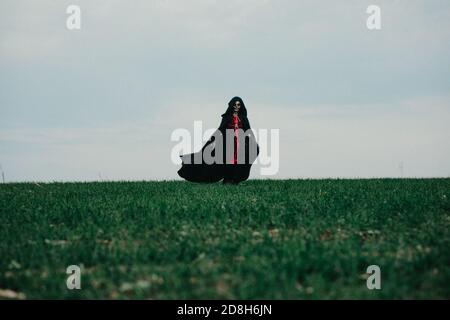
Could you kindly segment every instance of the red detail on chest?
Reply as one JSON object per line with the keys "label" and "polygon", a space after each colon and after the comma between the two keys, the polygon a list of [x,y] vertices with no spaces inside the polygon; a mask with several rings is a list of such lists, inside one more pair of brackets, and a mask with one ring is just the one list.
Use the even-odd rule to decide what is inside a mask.
{"label": "red detail on chest", "polygon": [[235,115],[234,114],[232,119],[228,124],[228,128],[234,129],[234,151],[233,158],[231,162],[233,164],[237,164],[238,154],[239,143],[238,136],[238,130],[243,128],[242,122],[239,118],[239,117]]}

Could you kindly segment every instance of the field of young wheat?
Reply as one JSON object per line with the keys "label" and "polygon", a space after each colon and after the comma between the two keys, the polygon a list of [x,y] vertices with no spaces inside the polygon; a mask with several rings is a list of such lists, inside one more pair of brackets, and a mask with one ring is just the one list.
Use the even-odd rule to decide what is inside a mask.
{"label": "field of young wheat", "polygon": [[[249,180],[239,185],[199,184],[178,181],[140,182],[50,183],[46,184],[14,183],[0,184],[0,298],[29,298],[83,299],[87,298],[134,299],[327,299],[450,298],[450,179],[367,179],[363,180]],[[366,268],[372,264],[380,267],[381,289],[368,290]],[[68,290],[66,268],[71,265],[80,266],[81,289]]]}

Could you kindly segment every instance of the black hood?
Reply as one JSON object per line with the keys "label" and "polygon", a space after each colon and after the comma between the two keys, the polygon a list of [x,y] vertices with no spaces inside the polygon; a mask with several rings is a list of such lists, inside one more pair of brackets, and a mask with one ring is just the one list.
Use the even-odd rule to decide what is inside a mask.
{"label": "black hood", "polygon": [[230,115],[232,114],[234,110],[234,106],[236,101],[239,101],[241,106],[237,114],[246,117],[247,117],[247,111],[245,105],[243,101],[240,97],[236,96],[229,101],[227,110],[226,111],[222,116],[223,117],[226,115]]}

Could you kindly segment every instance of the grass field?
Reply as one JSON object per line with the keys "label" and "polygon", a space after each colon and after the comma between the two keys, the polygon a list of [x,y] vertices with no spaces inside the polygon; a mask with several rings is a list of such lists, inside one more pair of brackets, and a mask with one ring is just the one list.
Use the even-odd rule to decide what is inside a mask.
{"label": "grass field", "polygon": [[[365,180],[250,180],[238,186],[217,184],[203,185],[178,181],[166,182],[124,182],[21,184],[0,184],[0,289],[14,292],[25,298],[105,298],[170,299],[174,298],[301,299],[325,299],[450,298],[450,179],[374,179]],[[67,290],[66,285],[66,267],[73,264],[82,265],[81,290]],[[366,286],[366,267],[373,264],[381,266],[382,290],[368,290]]]}

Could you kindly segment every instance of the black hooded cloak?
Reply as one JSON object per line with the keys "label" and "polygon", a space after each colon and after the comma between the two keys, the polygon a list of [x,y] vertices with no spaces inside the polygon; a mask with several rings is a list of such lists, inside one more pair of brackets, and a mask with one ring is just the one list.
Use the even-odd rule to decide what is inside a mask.
{"label": "black hooded cloak", "polygon": [[[187,154],[180,156],[182,159],[182,166],[178,173],[180,177],[192,182],[199,182],[208,183],[217,182],[224,179],[224,182],[237,183],[248,179],[250,172],[251,166],[259,153],[259,147],[250,126],[247,116],[247,112],[243,100],[239,97],[235,97],[230,100],[226,112],[222,115],[222,119],[219,127],[210,139],[206,143],[201,150],[195,153]],[[228,143],[233,143],[233,141],[229,141],[230,136],[226,131],[233,117],[234,106],[236,101],[239,101],[241,106],[238,112],[238,116],[242,123],[242,128],[244,135],[239,138],[245,143],[239,143],[238,154],[241,158],[245,156],[245,161],[238,162],[238,164],[232,164],[228,162],[229,154],[226,147]],[[222,157],[218,156],[223,161],[206,161],[203,155],[207,152],[214,156],[218,152],[217,148],[222,148]],[[221,137],[224,143],[216,143],[216,137]],[[202,159],[196,162],[196,159]]]}

